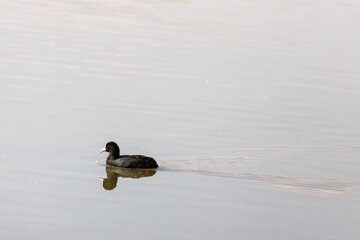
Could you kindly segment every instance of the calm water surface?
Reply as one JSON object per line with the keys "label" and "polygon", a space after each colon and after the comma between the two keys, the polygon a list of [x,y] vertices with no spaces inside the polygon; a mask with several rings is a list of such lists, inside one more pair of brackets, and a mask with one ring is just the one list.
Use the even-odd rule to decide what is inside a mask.
{"label": "calm water surface", "polygon": [[[359,125],[360,113],[360,4],[356,0],[304,1],[247,0],[209,1],[174,0],[134,1],[89,1],[0,0],[0,151],[0,239],[7,239],[235,239],[360,239],[360,129]],[[155,157],[161,167],[158,171],[109,168],[104,165],[106,156],[98,152],[109,139],[118,142],[123,154],[143,154]]]}

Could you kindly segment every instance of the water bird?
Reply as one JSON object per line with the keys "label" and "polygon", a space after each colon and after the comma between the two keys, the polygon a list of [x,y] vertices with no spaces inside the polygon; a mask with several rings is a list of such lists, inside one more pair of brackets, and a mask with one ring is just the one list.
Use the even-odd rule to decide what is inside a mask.
{"label": "water bird", "polygon": [[106,164],[113,166],[121,167],[126,168],[158,168],[158,164],[157,163],[153,158],[141,155],[120,155],[120,149],[116,143],[111,141],[112,142],[108,142],[104,148],[99,151],[102,152],[109,152],[109,154],[106,161]]}

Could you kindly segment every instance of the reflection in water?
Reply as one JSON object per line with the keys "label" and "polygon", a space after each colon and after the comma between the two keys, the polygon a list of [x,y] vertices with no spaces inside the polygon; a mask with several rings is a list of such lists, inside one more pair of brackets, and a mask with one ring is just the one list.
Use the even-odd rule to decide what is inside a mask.
{"label": "reflection in water", "polygon": [[103,185],[104,189],[109,190],[111,190],[115,188],[117,184],[118,178],[118,177],[127,178],[136,178],[149,177],[155,175],[156,171],[153,169],[135,169],[116,167],[110,166],[106,166],[106,168],[107,178],[101,178],[102,182],[103,180]]}

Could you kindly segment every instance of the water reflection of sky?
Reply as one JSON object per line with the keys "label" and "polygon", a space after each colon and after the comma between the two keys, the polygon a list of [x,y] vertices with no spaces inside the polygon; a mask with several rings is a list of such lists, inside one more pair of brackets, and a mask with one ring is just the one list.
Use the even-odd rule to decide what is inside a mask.
{"label": "water reflection of sky", "polygon": [[[355,225],[358,221],[359,169],[358,163],[360,143],[358,121],[360,114],[359,55],[359,4],[352,0],[319,2],[304,1],[200,1],[21,1],[0,1],[0,130],[1,134],[0,187],[5,196],[1,202],[1,235],[4,239],[26,237],[46,239],[55,232],[64,232],[59,237],[68,237],[63,230],[67,229],[75,236],[86,236],[91,239],[116,236],[111,226],[97,221],[94,217],[121,221],[123,236],[133,234],[139,225],[145,226],[143,233],[136,231],[135,238],[145,237],[169,238],[183,234],[184,238],[195,239],[264,239],[279,233],[276,239],[293,239],[295,234],[301,239],[312,239],[315,233],[323,239],[355,239],[360,233]],[[134,179],[117,169],[110,171],[92,163],[105,160],[96,151],[109,140],[117,140],[124,154],[143,154],[155,157],[161,167],[153,176]],[[113,191],[104,191],[97,178],[106,179]],[[13,231],[22,225],[22,231]],[[161,225],[163,232],[155,231]],[[126,221],[117,217],[121,213]],[[168,220],[177,219],[177,223]]]}

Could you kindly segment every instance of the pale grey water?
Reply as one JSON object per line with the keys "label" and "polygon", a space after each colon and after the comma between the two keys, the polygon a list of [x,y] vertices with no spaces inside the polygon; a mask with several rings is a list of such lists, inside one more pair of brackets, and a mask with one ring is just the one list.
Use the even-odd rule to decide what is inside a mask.
{"label": "pale grey water", "polygon": [[[0,239],[142,239],[360,239],[360,176],[360,124],[360,4],[356,1],[260,1],[113,1],[16,1],[0,1],[0,139]],[[108,140],[118,141],[123,154],[144,154],[156,158],[161,168],[155,173],[146,173],[144,178],[116,178],[117,174],[129,175],[116,169],[107,173],[103,164],[106,157],[98,152]],[[106,178],[113,190],[105,190],[99,178]]]}

